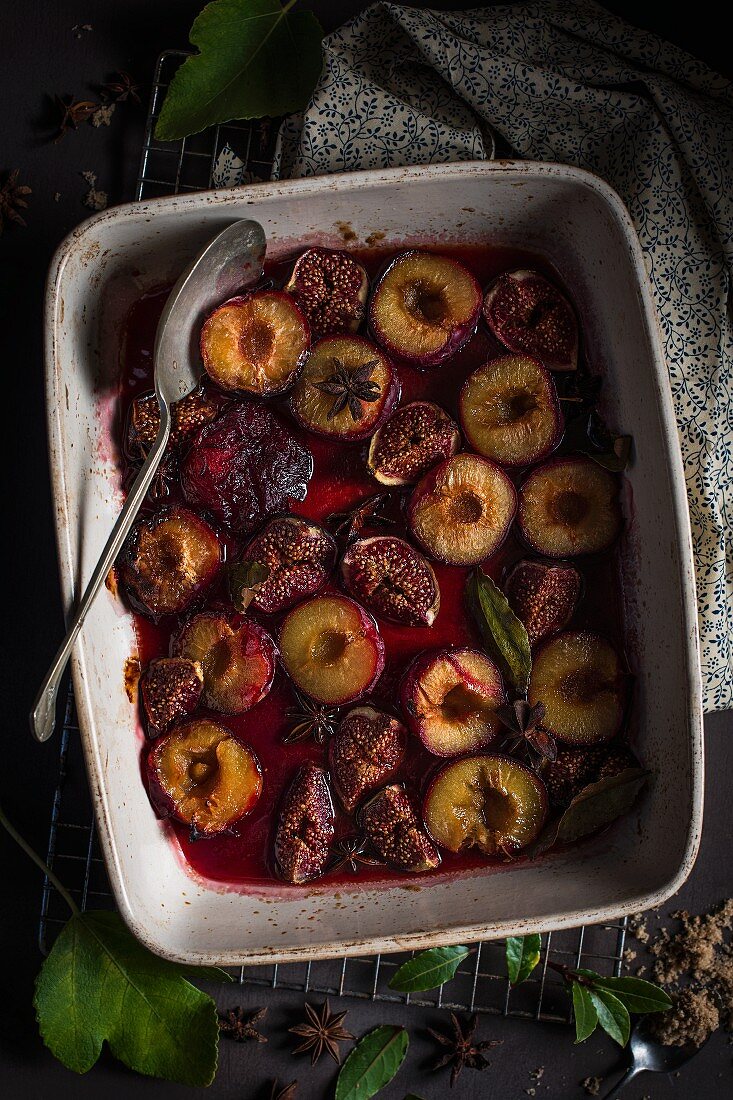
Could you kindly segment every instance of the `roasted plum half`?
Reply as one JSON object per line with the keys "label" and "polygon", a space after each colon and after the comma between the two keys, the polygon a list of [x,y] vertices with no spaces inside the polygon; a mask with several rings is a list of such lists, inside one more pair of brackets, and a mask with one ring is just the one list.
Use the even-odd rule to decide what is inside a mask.
{"label": "roasted plum half", "polygon": [[384,862],[400,870],[415,873],[431,870],[440,865],[440,855],[421,823],[411,801],[403,788],[395,784],[384,788],[371,798],[362,809],[359,815],[360,823],[373,848]]}
{"label": "roasted plum half", "polygon": [[241,402],[226,411],[215,421],[199,430],[181,464],[181,486],[188,504],[207,510],[218,520],[240,533],[248,533],[273,514],[288,510],[293,501],[304,500],[313,469],[312,456],[283,423],[261,404]]}
{"label": "roasted plum half", "polygon": [[352,813],[366,794],[392,778],[404,759],[407,742],[407,729],[395,718],[370,706],[355,707],[344,717],[329,743],[329,765],[334,786],[340,801],[347,813]]}
{"label": "roasted plum half", "polygon": [[293,884],[302,884],[321,876],[326,868],[334,832],[334,811],[327,773],[315,764],[307,763],[299,768],[283,798],[278,817],[274,845],[276,862],[281,878]]}
{"label": "roasted plum half", "polygon": [[622,525],[618,477],[583,455],[556,458],[532,471],[520,487],[518,521],[523,538],[536,551],[549,557],[574,557],[598,552],[610,546],[619,535]]}
{"label": "roasted plum half", "polygon": [[449,647],[417,655],[406,672],[400,690],[401,704],[410,731],[417,736],[432,754],[447,757],[473,751],[489,744],[500,730],[500,721],[496,712],[505,699],[501,674],[494,663],[482,652],[469,648]]}
{"label": "roasted plum half", "polygon": [[569,563],[522,560],[514,565],[504,581],[504,590],[511,608],[527,629],[530,644],[534,645],[546,636],[559,632],[568,624],[575,610],[581,593],[582,581],[580,573]]}
{"label": "roasted plum half", "polygon": [[199,663],[203,671],[204,683],[203,701],[206,706],[225,714],[239,714],[248,711],[267,695],[271,687],[276,667],[276,647],[270,635],[259,625],[240,616],[207,611],[192,617],[171,641],[172,654]]}
{"label": "roasted plum half", "polygon": [[254,609],[266,614],[274,614],[287,610],[299,601],[315,594],[328,580],[334,568],[336,557],[336,543],[332,536],[321,527],[297,516],[287,516],[272,520],[246,547],[241,561],[261,564],[267,571],[265,578],[257,587],[250,605]]}
{"label": "roasted plum half", "polygon": [[314,247],[305,251],[296,260],[285,290],[294,297],[309,322],[313,339],[318,340],[325,336],[343,333],[355,333],[364,318],[369,285],[367,273],[363,266],[345,251]]}
{"label": "roasted plum half", "polygon": [[568,300],[556,286],[536,271],[517,270],[502,274],[491,284],[484,298],[483,311],[486,322],[493,335],[511,352],[535,356],[551,369],[561,371],[576,370],[578,353],[578,323],[573,309]]}
{"label": "roasted plum half", "polygon": [[448,257],[421,250],[411,250],[396,257],[385,270],[374,289],[369,308],[370,329],[377,342],[391,355],[422,368],[435,367],[459,350],[473,336],[481,311],[482,294],[476,279],[461,263]]}
{"label": "roasted plum half", "polygon": [[316,701],[331,705],[342,705],[353,701],[365,694],[376,682],[384,667],[384,645],[376,623],[370,614],[356,602],[344,596],[326,595],[316,597],[297,606],[288,613],[282,625],[280,636],[281,659],[286,671],[299,689]]}
{"label": "roasted plum half", "polygon": [[368,470],[380,483],[390,486],[402,486],[416,482],[438,463],[452,456],[459,450],[461,439],[457,425],[440,406],[428,401],[416,401],[399,407],[371,439],[368,458]]}
{"label": "roasted plum half", "polygon": [[312,349],[306,360],[302,373],[290,397],[290,408],[296,420],[307,430],[335,440],[354,441],[365,439],[384,421],[399,398],[399,382],[391,363],[381,351],[368,341],[358,336],[331,336],[320,340]]}
{"label": "roasted plum half", "polygon": [[201,330],[200,347],[204,367],[210,378],[225,390],[267,396],[281,393],[291,385],[298,373],[310,344],[310,330],[307,320],[298,306],[288,294],[273,290],[260,290],[241,297],[235,297],[220,305],[208,316]]}
{"label": "roasted plum half", "polygon": [[536,839],[545,822],[548,808],[548,796],[543,782],[533,770],[510,757],[498,754],[477,754],[446,764],[434,778],[424,801],[423,818],[429,833],[439,846],[454,853],[475,847],[486,856],[516,853]]}
{"label": "roasted plum half", "polygon": [[126,541],[117,563],[119,578],[130,602],[135,609],[155,621],[165,616],[180,614],[192,606],[216,580],[222,567],[223,549],[219,536],[207,522],[187,508],[176,506],[140,520],[136,523]]}
{"label": "roasted plum half", "polygon": [[502,465],[511,467],[529,465],[547,457],[558,445],[562,436],[563,420],[554,381],[551,375],[539,361],[525,355],[510,355],[489,361],[471,374],[464,384],[460,398],[460,413],[463,430],[470,446],[480,454]]}
{"label": "roasted plum half", "polygon": [[[145,459],[157,436],[160,426],[160,410],[157,396],[153,391],[135,397],[129,407],[125,428],[124,449],[126,457],[133,462],[140,462]],[[190,440],[200,427],[212,421],[219,413],[222,403],[200,387],[171,405],[171,432],[167,450],[170,451]]]}
{"label": "roasted plum half", "polygon": [[160,816],[172,817],[190,826],[193,839],[214,836],[228,829],[254,809],[262,790],[262,771],[253,750],[241,742],[224,726],[208,719],[198,719],[179,726],[153,743],[147,757],[147,770],[151,800]]}
{"label": "roasted plum half", "polygon": [[411,532],[420,545],[434,558],[448,564],[467,566],[480,563],[493,555],[503,543],[514,517],[517,505],[516,492],[510,478],[495,464],[474,454],[456,454],[430,471],[414,489],[408,505],[408,521]]}
{"label": "roasted plum half", "polygon": [[534,657],[529,686],[528,699],[532,705],[542,702],[545,707],[544,727],[560,741],[577,746],[589,745],[610,740],[621,728],[625,711],[627,681],[619,655],[608,641],[596,633],[581,631],[564,633],[544,643]]}
{"label": "roasted plum half", "polygon": [[152,660],[140,678],[140,692],[148,735],[152,737],[159,736],[191,714],[197,707],[202,695],[204,683],[202,667],[199,662],[177,657],[165,657]]}
{"label": "roasted plum half", "polygon": [[379,535],[354,541],[346,551],[341,564],[341,572],[344,584],[348,591],[377,617],[412,626],[431,626],[438,612],[440,604],[440,591],[434,571],[422,555],[403,539],[387,535]]}

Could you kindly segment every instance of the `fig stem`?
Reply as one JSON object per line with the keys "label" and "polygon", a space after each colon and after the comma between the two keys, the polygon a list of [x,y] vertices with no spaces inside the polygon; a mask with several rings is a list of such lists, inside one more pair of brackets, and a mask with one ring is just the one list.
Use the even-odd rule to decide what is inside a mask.
{"label": "fig stem", "polygon": [[65,901],[74,916],[81,916],[80,909],[69,892],[45,862],[15,828],[9,820],[0,805],[0,824],[26,854],[43,872]]}

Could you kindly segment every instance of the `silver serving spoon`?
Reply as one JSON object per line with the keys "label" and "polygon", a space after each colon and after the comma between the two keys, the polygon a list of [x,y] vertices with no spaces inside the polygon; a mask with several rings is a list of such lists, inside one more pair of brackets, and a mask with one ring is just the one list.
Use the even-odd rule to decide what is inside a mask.
{"label": "silver serving spoon", "polygon": [[698,1046],[687,1044],[683,1046],[665,1046],[652,1036],[643,1021],[632,1030],[629,1046],[630,1063],[626,1071],[613,1089],[603,1097],[603,1100],[615,1100],[628,1083],[641,1072],[671,1073],[675,1071],[700,1051],[705,1044]]}
{"label": "silver serving spoon", "polygon": [[70,624],[65,638],[38,693],[30,717],[32,732],[39,741],[46,741],[53,733],[58,687],[76,639],[95,596],[108,574],[130,530],[164,453],[171,429],[170,405],[195,389],[202,374],[197,344],[202,318],[213,306],[260,278],[266,249],[265,230],[254,220],[239,220],[225,228],[203,248],[177,281],[166,303],[156,331],[154,354],[154,385],[160,408],[160,427],[155,441],[134,482]]}

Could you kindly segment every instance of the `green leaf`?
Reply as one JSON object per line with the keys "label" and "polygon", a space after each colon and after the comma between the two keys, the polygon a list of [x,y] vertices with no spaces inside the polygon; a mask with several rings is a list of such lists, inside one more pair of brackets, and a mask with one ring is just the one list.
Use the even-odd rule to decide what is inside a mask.
{"label": "green leaf", "polygon": [[539,962],[541,953],[541,936],[537,933],[518,937],[508,937],[506,941],[506,958],[508,975],[511,984],[515,986],[527,979]]}
{"label": "green leaf", "polygon": [[266,564],[255,561],[242,561],[229,566],[227,574],[228,585],[230,598],[236,610],[243,614],[247,609],[257,593],[269,576],[270,570]]}
{"label": "green leaf", "polygon": [[233,976],[221,968],[212,966],[188,966],[182,965],[177,967],[180,974],[190,981],[202,981],[222,983],[230,983],[234,981]]}
{"label": "green leaf", "polygon": [[630,767],[614,776],[610,776],[588,785],[576,796],[562,815],[549,824],[527,852],[533,858],[552,847],[555,843],[575,841],[608,825],[631,809],[641,789],[647,784],[650,771],[637,767]]}
{"label": "green leaf", "polygon": [[402,1027],[385,1025],[377,1027],[365,1035],[350,1053],[340,1070],[336,1087],[335,1100],[368,1100],[392,1080],[406,1056],[409,1042],[407,1031]]}
{"label": "green leaf", "polygon": [[599,1024],[620,1046],[625,1047],[629,1039],[631,1023],[629,1013],[625,1006],[614,994],[604,990],[591,989],[590,993],[597,1015]]}
{"label": "green leaf", "polygon": [[127,931],[118,913],[95,911],[72,916],[58,937],[37,978],[34,1000],[41,1036],[55,1057],[78,1074],[88,1071],[96,1061],[106,1040],[113,1055],[137,1072],[191,1085],[209,1085],[217,1069],[218,1023],[215,1001],[189,983],[182,974],[192,972],[153,955]]}
{"label": "green leaf", "polygon": [[198,132],[214,124],[232,120],[284,115],[304,108],[320,75],[322,27],[311,12],[290,12],[296,0],[289,0],[283,5],[276,0],[215,0],[204,8],[192,24],[189,40],[200,52],[186,60],[173,77],[156,125],[155,138],[161,141],[176,140]]}
{"label": "green leaf", "polygon": [[630,977],[609,977],[595,976],[593,984],[595,989],[610,991],[624,1004],[628,1011],[637,1014],[651,1013],[665,1011],[672,1007],[672,1000],[664,990],[654,984],[638,978]]}
{"label": "green leaf", "polygon": [[389,988],[405,993],[429,990],[439,986],[453,977],[461,961],[469,955],[470,949],[461,945],[452,947],[435,948],[424,951],[401,965],[389,983]]}
{"label": "green leaf", "polygon": [[531,650],[526,628],[511,609],[505,595],[487,575],[477,568],[469,582],[469,601],[471,610],[487,646],[501,662],[514,688],[521,694],[526,693],[531,669]]}
{"label": "green leaf", "polygon": [[576,1032],[576,1044],[585,1041],[595,1030],[598,1020],[597,1011],[587,986],[572,982],[572,994]]}

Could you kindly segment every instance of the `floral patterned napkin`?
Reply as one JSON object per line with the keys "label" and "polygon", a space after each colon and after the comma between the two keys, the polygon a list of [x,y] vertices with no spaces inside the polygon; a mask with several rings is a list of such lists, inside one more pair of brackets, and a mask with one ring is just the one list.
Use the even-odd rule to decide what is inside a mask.
{"label": "floral patterned napkin", "polygon": [[733,85],[692,57],[649,33],[633,28],[589,0],[547,0],[543,2],[454,13],[415,9],[392,3],[376,3],[324,41],[324,71],[306,112],[286,120],[280,133],[274,176],[291,177],[367,168],[492,157],[492,129],[522,158],[570,163],[593,171],[607,180],[624,199],[638,231],[652,283],[665,346],[685,465],[697,570],[705,708],[710,711],[733,706],[733,332],[728,292],[733,262]]}

